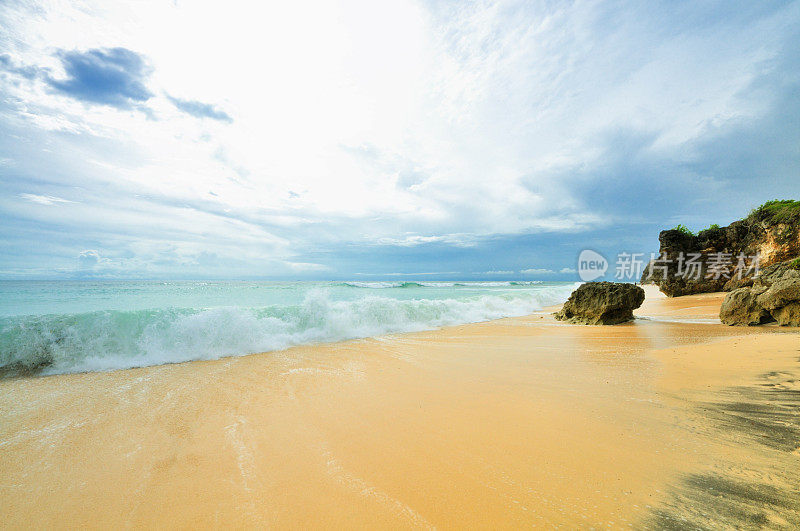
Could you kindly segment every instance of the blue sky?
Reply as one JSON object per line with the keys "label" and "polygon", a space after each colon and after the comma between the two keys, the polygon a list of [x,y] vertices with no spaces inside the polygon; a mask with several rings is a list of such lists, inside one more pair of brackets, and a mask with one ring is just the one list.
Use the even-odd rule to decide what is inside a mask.
{"label": "blue sky", "polygon": [[767,199],[800,197],[800,2],[299,2],[30,2],[9,0],[0,9],[0,278],[273,278],[277,279],[398,278],[491,278],[572,279],[578,251],[588,247],[607,254],[656,251],[658,230],[682,223],[694,229],[733,221]]}

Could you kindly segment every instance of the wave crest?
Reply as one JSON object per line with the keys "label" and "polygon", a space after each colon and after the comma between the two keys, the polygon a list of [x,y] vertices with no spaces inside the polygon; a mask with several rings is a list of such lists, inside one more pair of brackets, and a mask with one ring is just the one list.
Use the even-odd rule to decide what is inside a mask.
{"label": "wave crest", "polygon": [[521,286],[529,286],[542,284],[542,281],[535,280],[533,281],[470,281],[466,282],[452,281],[350,281],[339,283],[340,286],[371,289],[406,288],[420,288],[433,287],[437,288],[454,287],[498,287]]}
{"label": "wave crest", "polygon": [[328,289],[311,290],[300,305],[253,308],[226,307],[202,309],[161,309],[134,311],[102,311],[78,314],[8,317],[0,319],[0,368],[18,372],[42,369],[44,373],[95,371],[161,364],[277,350],[297,345],[360,338],[391,333],[427,330],[445,326],[528,314],[542,307],[564,301],[574,287],[569,285],[477,296],[465,299],[424,299],[400,300],[371,294],[355,300],[331,300]]}

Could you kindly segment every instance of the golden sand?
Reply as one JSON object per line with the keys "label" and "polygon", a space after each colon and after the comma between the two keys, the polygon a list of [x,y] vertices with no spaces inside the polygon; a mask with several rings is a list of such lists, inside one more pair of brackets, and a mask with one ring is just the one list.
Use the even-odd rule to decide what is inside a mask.
{"label": "golden sand", "polygon": [[0,505],[4,527],[293,527],[403,528],[408,527],[633,527],[696,524],[800,526],[800,508],[795,497],[800,467],[800,400],[800,334],[776,327],[729,328],[715,320],[721,298],[718,294],[666,299],[650,290],[636,322],[613,327],[566,325],[540,314],[427,332],[345,342],[242,357],[120,371],[0,381]]}

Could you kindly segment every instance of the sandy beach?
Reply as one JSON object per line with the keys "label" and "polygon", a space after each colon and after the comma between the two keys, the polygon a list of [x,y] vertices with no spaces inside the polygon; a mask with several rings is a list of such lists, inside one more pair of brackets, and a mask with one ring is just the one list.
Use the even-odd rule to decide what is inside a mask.
{"label": "sandy beach", "polygon": [[0,0],[0,530],[121,529],[469,529],[800,530],[800,1],[746,2],[436,0],[265,2]]}
{"label": "sandy beach", "polygon": [[556,322],[548,312],[432,331],[344,342],[248,356],[108,372],[0,380],[0,503],[3,528],[214,527],[483,528],[562,525],[569,528],[764,526],[775,528],[800,526],[800,412],[800,333],[773,325],[753,328],[726,327],[716,319],[723,293],[667,299],[650,288],[635,322],[611,327],[570,325]]}

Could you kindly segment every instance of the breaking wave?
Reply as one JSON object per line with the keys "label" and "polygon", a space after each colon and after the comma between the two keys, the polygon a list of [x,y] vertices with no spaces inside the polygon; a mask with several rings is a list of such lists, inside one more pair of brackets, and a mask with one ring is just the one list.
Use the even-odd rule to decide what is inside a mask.
{"label": "breaking wave", "polygon": [[373,289],[400,288],[418,288],[433,287],[437,288],[456,287],[495,287],[528,286],[542,284],[542,281],[472,281],[466,282],[444,281],[398,281],[394,282],[390,281],[351,281],[347,282],[343,282],[339,285],[350,287]]}
{"label": "breaking wave", "polygon": [[210,308],[174,308],[128,311],[112,310],[85,313],[0,317],[0,370],[9,373],[40,370],[45,374],[107,370],[179,362],[277,350],[297,345],[360,338],[392,333],[427,330],[445,326],[527,314],[566,299],[574,285],[562,285],[495,293],[460,299],[424,299],[402,300],[369,294],[355,300],[331,300],[329,290],[310,290],[302,304],[253,308],[228,307]]}

